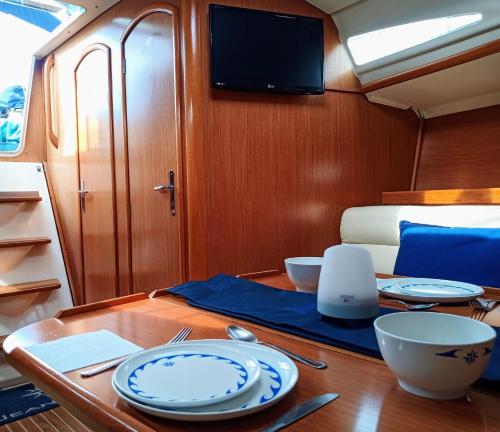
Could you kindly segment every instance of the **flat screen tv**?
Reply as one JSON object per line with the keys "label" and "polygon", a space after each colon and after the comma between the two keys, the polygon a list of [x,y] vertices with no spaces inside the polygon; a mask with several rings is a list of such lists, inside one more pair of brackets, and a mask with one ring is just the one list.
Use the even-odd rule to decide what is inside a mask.
{"label": "flat screen tv", "polygon": [[303,94],[324,94],[323,57],[323,19],[269,12],[211,4],[210,9],[211,53],[211,83],[213,88]]}

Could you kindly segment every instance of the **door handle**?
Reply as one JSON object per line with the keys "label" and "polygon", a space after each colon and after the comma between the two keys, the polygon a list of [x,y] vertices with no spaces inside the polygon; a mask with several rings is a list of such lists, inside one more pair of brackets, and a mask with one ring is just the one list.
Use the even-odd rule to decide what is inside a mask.
{"label": "door handle", "polygon": [[90,193],[89,192],[85,187],[85,183],[84,180],[81,180],[80,183],[80,189],[77,191],[80,197],[80,202],[82,214],[86,212],[86,203],[85,198],[86,200],[86,194]]}
{"label": "door handle", "polygon": [[162,192],[170,189],[170,187],[169,185],[165,185],[161,184],[163,185],[158,185],[153,188],[154,191],[158,192]]}
{"label": "door handle", "polygon": [[176,215],[175,200],[175,191],[174,172],[170,170],[169,175],[169,181],[170,183],[168,185],[162,184],[154,186],[153,189],[156,192],[164,192],[169,191],[170,193],[170,211],[172,215]]}

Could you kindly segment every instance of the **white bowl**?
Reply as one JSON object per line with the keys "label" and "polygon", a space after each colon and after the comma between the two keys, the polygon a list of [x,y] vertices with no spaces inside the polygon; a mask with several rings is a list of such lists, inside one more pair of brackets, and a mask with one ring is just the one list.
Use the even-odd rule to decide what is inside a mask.
{"label": "white bowl", "polygon": [[319,279],[323,257],[295,257],[293,258],[288,258],[284,260],[288,276],[299,292],[313,293],[317,292]]}
{"label": "white bowl", "polygon": [[434,399],[455,399],[465,396],[468,387],[480,377],[490,359],[496,335],[495,331],[488,325],[469,318],[448,314],[425,312],[402,312],[385,315],[376,319],[374,323],[377,339],[383,358],[398,380],[401,387],[407,391],[416,395]]}

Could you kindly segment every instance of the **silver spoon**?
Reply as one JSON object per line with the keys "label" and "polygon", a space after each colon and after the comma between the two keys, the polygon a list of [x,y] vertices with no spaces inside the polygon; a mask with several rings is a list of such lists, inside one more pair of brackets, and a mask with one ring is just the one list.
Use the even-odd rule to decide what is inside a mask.
{"label": "silver spoon", "polygon": [[385,299],[387,300],[399,303],[406,307],[409,311],[420,311],[429,309],[439,305],[439,303],[434,303],[414,304],[410,304],[400,300],[392,299]]}
{"label": "silver spoon", "polygon": [[260,341],[254,334],[247,330],[243,328],[233,325],[229,325],[226,330],[229,337],[234,340],[255,343],[265,345],[276,350],[281,352],[286,355],[298,361],[307,365],[319,369],[327,368],[327,364],[323,362],[310,359],[263,341]]}

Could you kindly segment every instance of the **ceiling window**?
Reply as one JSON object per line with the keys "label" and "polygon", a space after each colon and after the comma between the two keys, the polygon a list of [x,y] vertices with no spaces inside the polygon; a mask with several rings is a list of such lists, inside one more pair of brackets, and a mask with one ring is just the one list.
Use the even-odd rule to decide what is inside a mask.
{"label": "ceiling window", "polygon": [[348,38],[347,43],[349,49],[354,60],[357,65],[363,65],[373,61],[424,43],[472,25],[481,21],[482,17],[481,13],[470,13],[425,20],[386,28],[366,33]]}
{"label": "ceiling window", "polygon": [[29,87],[34,53],[54,36],[85,12],[84,8],[63,2],[51,0],[0,0],[0,53],[1,57],[0,78],[0,155],[15,155],[21,150],[25,109],[27,98],[27,91]]}

